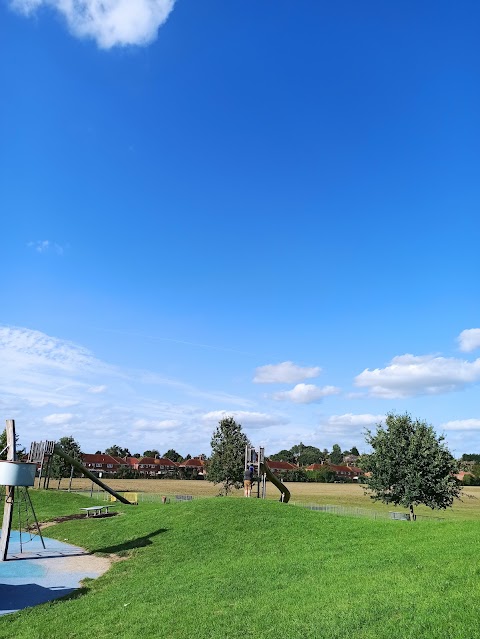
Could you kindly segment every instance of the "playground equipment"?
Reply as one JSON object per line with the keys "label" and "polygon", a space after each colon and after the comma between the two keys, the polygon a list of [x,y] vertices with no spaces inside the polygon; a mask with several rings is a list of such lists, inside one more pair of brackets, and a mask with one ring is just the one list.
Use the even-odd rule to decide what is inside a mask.
{"label": "playground equipment", "polygon": [[53,442],[45,441],[47,442],[32,442],[29,457],[29,461],[41,464],[40,465],[39,488],[41,482],[42,474],[42,470],[45,466],[44,488],[48,488],[48,478],[52,455],[56,454],[63,458],[71,467],[71,478],[73,475],[73,469],[77,470],[119,501],[128,505],[133,505],[130,501],[112,489],[86,468],[77,460],[70,456],[60,447]]}
{"label": "playground equipment", "polygon": [[[6,420],[7,448],[7,460],[0,461],[0,486],[5,486],[5,500],[0,542],[0,561],[5,561],[7,556],[14,506],[17,502],[20,534],[20,549],[22,550],[23,543],[22,536],[22,526],[31,539],[33,523],[29,523],[32,516],[44,550],[45,546],[27,487],[34,485],[36,464],[16,461],[15,426],[14,420]],[[16,488],[17,490],[17,501],[15,498]]]}
{"label": "playground equipment", "polygon": [[286,504],[289,500],[291,495],[288,489],[271,471],[265,461],[263,447],[255,448],[247,445],[245,449],[245,471],[252,465],[254,468],[254,475],[258,476],[257,487],[257,498],[266,498],[266,491],[267,479],[274,484],[281,494],[281,500]]}
{"label": "playground equipment", "polygon": [[[117,500],[128,505],[133,505],[130,501],[109,487],[80,463],[65,452],[54,441],[32,442],[27,462],[19,462],[16,458],[15,431],[15,420],[6,420],[7,449],[7,460],[0,460],[0,487],[5,486],[5,499],[4,510],[0,541],[0,561],[6,561],[11,530],[14,503],[18,503],[18,513],[20,533],[20,548],[22,552],[22,528],[32,538],[31,530],[35,528],[44,548],[45,547],[36,515],[27,488],[34,485],[37,466],[39,463],[40,469],[38,487],[40,488],[43,471],[44,473],[44,488],[48,488],[49,471],[53,455],[56,454],[63,458],[72,468],[71,476],[72,478],[74,468],[111,495]],[[15,499],[15,488],[17,488],[17,499]]]}

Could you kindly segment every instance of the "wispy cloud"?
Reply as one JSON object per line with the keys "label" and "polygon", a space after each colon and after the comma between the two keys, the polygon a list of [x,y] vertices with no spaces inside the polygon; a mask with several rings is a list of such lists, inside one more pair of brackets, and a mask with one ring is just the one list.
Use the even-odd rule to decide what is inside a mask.
{"label": "wispy cloud", "polygon": [[256,368],[255,376],[253,380],[256,383],[294,383],[319,376],[321,372],[321,368],[317,366],[313,367],[303,367],[293,363],[292,361],[287,361],[277,364],[271,364],[262,366]]}
{"label": "wispy cloud", "polygon": [[455,420],[449,421],[441,425],[441,429],[442,428],[448,431],[471,431],[480,430],[480,419],[474,419]]}
{"label": "wispy cloud", "polygon": [[384,368],[366,369],[355,378],[356,386],[368,388],[371,396],[390,399],[410,397],[420,395],[435,395],[459,390],[469,385],[480,381],[480,358],[472,362],[455,358],[447,358],[433,355],[417,356],[406,354],[392,359],[389,365]]}
{"label": "wispy cloud", "polygon": [[105,385],[100,385],[96,386],[93,386],[87,389],[87,392],[94,394],[98,394],[103,393],[107,390],[107,386]]}
{"label": "wispy cloud", "polygon": [[226,417],[231,416],[243,426],[250,428],[263,428],[272,426],[276,426],[288,423],[289,420],[283,416],[251,411],[240,411],[236,410],[230,411],[226,410],[210,411],[204,415],[203,414],[202,420],[212,425],[217,423]]}
{"label": "wispy cloud", "polygon": [[174,430],[181,426],[181,422],[177,420],[172,419],[164,420],[159,420],[137,419],[133,425],[136,430],[149,432],[152,431],[165,431]]}
{"label": "wispy cloud", "polygon": [[459,347],[462,352],[470,352],[479,348],[480,348],[480,328],[474,328],[472,329],[467,329],[462,331],[458,337],[457,340]]}
{"label": "wispy cloud", "polygon": [[35,241],[31,241],[27,243],[28,247],[33,249],[36,253],[45,253],[52,252],[58,255],[63,255],[65,251],[65,248],[57,243],[49,240],[39,240]]}
{"label": "wispy cloud", "polygon": [[174,6],[175,0],[11,0],[10,4],[13,9],[27,16],[31,15],[41,7],[48,7],[60,13],[65,20],[71,33],[76,37],[94,39],[99,47],[103,49],[109,49],[115,46],[138,45],[146,45],[156,39],[159,27],[165,23]]}
{"label": "wispy cloud", "polygon": [[203,390],[177,380],[172,380],[153,372],[123,369],[98,359],[91,351],[69,341],[49,336],[41,332],[25,328],[0,326],[0,404],[6,417],[15,417],[18,421],[18,429],[24,444],[41,437],[55,439],[64,435],[75,435],[87,452],[116,443],[141,449],[153,446],[160,448],[180,447],[185,452],[199,452],[198,446],[206,447],[211,431],[202,418],[206,411],[219,405],[247,406],[251,404],[248,400],[218,391]]}
{"label": "wispy cloud", "polygon": [[321,401],[325,397],[339,393],[340,389],[334,386],[325,386],[321,387],[311,384],[299,383],[292,389],[287,391],[283,391],[273,394],[272,398],[279,401],[288,400],[298,404],[307,404]]}
{"label": "wispy cloud", "polygon": [[44,423],[48,424],[59,425],[68,423],[73,420],[74,415],[71,413],[55,413],[45,416],[43,419]]}
{"label": "wispy cloud", "polygon": [[358,414],[346,413],[348,414],[336,415],[332,415],[326,420],[325,425],[329,427],[334,431],[343,432],[347,430],[355,430],[361,428],[369,428],[385,420],[385,416],[380,414]]}
{"label": "wispy cloud", "polygon": [[384,421],[385,416],[381,414],[375,414],[365,413],[359,414],[345,413],[347,414],[333,415],[321,419],[318,430],[315,435],[318,441],[323,442],[327,441],[332,443],[336,441],[341,443],[345,447],[354,445],[360,448],[364,442],[364,433],[365,429],[373,428],[375,425]]}

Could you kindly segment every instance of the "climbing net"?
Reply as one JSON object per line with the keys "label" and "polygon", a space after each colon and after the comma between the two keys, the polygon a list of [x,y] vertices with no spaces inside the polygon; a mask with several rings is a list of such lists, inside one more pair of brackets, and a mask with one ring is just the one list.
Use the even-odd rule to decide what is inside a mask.
{"label": "climbing net", "polygon": [[19,486],[7,496],[6,486],[0,486],[0,501],[4,503],[6,499],[13,499],[14,501],[12,528],[19,531],[19,538],[20,552],[23,553],[23,546],[39,536],[44,550],[45,546],[43,539],[27,487]]}

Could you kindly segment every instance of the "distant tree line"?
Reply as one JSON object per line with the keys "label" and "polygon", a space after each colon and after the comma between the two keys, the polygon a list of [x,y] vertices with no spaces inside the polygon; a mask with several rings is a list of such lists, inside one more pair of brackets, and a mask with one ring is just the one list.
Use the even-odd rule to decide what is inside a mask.
{"label": "distant tree line", "polygon": [[288,450],[284,449],[268,457],[273,461],[284,461],[292,463],[302,467],[308,466],[312,464],[320,464],[328,462],[334,465],[341,465],[345,457],[349,455],[359,456],[359,450],[354,446],[349,450],[342,450],[339,444],[334,444],[330,452],[326,447],[322,450],[314,446],[304,444],[301,442]]}

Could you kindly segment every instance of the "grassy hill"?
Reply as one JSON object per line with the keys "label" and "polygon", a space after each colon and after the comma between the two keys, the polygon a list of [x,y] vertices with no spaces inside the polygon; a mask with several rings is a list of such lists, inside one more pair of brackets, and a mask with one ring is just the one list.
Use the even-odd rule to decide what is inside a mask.
{"label": "grassy hill", "polygon": [[[143,504],[137,507],[117,506],[123,514],[114,518],[70,521],[47,529],[48,535],[102,553],[113,553],[128,560],[115,562],[109,572],[97,580],[88,582],[82,594],[0,618],[0,637],[66,639],[92,636],[106,638],[224,639],[255,638],[390,638],[429,637],[460,639],[474,638],[478,621],[477,603],[480,592],[480,569],[478,562],[480,527],[477,522],[445,521],[403,522],[350,518],[309,511],[274,502],[221,498],[163,505]],[[41,519],[76,511],[87,499],[66,493],[33,493],[36,509]]]}

